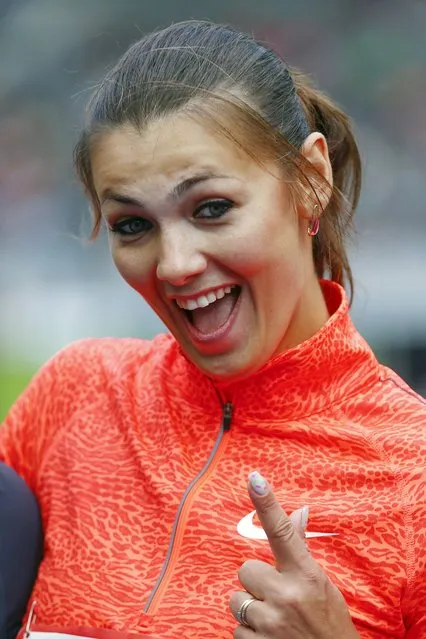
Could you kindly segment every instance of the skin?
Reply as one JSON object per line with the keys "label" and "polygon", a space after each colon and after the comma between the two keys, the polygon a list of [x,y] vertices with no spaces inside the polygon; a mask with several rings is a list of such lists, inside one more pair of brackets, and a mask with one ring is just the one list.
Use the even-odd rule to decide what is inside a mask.
{"label": "skin", "polygon": [[[180,343],[189,358],[210,377],[223,381],[240,379],[260,368],[273,356],[306,340],[321,328],[329,316],[314,267],[312,255],[312,240],[307,233],[307,226],[313,210],[313,198],[304,198],[308,204],[293,206],[288,185],[276,166],[270,164],[262,167],[227,140],[181,114],[151,124],[140,133],[129,124],[102,134],[92,152],[92,168],[95,187],[107,227],[125,224],[126,231],[143,230],[127,237],[109,232],[112,256],[117,268],[127,283],[142,295]],[[185,298],[229,284],[242,286],[240,307],[233,328],[226,337],[206,343],[193,341],[173,297]],[[302,153],[331,184],[332,174],[326,143],[321,134],[313,132],[305,142]],[[181,194],[171,194],[177,185],[200,174],[209,178],[181,189]],[[208,200],[220,200],[219,204],[207,206]],[[222,217],[212,218],[212,214],[226,211]],[[322,193],[322,208],[328,203]]]}

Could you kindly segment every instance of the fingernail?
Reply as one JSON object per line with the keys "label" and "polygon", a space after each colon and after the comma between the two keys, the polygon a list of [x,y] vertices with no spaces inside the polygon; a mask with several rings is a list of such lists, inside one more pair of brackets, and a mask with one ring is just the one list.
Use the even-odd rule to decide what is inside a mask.
{"label": "fingernail", "polygon": [[253,491],[257,494],[262,496],[266,495],[269,490],[269,486],[267,482],[258,471],[254,471],[249,474],[248,480]]}
{"label": "fingernail", "polygon": [[309,506],[304,506],[301,510],[301,523],[303,531],[305,531],[308,523],[309,513]]}

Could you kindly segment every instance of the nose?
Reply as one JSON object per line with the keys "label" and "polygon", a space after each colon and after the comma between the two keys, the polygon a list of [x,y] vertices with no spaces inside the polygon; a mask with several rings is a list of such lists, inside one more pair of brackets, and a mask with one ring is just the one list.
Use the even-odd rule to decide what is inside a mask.
{"label": "nose", "polygon": [[205,256],[195,245],[194,240],[189,231],[177,233],[175,228],[173,233],[164,234],[161,240],[161,247],[159,259],[156,272],[159,280],[166,281],[176,286],[182,286],[196,276],[204,272],[207,266],[207,261]]}

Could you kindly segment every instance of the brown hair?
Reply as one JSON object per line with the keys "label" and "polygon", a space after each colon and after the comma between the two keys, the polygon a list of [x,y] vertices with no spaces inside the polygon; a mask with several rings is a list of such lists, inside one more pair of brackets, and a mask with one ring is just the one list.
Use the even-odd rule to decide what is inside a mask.
{"label": "brown hair", "polygon": [[[328,190],[330,198],[322,214],[320,231],[313,241],[314,260],[317,274],[320,278],[327,274],[336,282],[349,285],[352,297],[353,280],[344,242],[358,201],[361,183],[361,161],[349,119],[327,96],[313,87],[306,75],[287,65],[276,53],[248,35],[229,27],[201,21],[189,21],[175,24],[144,37],[130,48],[97,88],[89,104],[86,125],[76,146],[74,158],[77,171],[92,203],[94,218],[92,237],[97,237],[101,224],[100,206],[94,186],[91,169],[90,150],[99,134],[114,127],[129,123],[140,130],[152,120],[183,111],[212,125],[217,132],[226,136],[257,161],[267,158],[278,160],[292,179],[291,185],[295,194],[301,195],[300,185],[308,186],[313,198],[319,202],[318,190]],[[313,131],[321,132],[327,140],[334,181],[332,190],[300,152],[306,138]]]}

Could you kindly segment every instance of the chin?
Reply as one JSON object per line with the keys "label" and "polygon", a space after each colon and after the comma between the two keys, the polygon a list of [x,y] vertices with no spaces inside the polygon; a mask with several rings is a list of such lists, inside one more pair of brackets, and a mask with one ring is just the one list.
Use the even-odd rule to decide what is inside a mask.
{"label": "chin", "polygon": [[256,362],[244,355],[238,356],[238,353],[228,353],[221,355],[206,357],[199,354],[188,353],[188,356],[195,365],[207,376],[213,381],[223,383],[229,383],[238,381],[244,379],[257,370],[262,366],[264,362]]}

